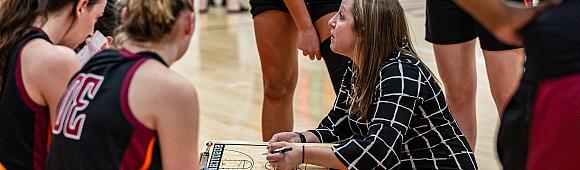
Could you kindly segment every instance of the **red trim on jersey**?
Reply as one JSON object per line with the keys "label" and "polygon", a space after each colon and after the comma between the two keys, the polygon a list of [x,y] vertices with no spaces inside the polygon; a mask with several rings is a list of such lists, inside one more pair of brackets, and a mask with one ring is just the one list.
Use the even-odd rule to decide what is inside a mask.
{"label": "red trim on jersey", "polygon": [[17,88],[20,96],[27,107],[34,112],[34,125],[33,148],[33,166],[35,170],[40,169],[45,169],[47,154],[47,149],[49,126],[49,112],[47,106],[42,106],[34,102],[30,97],[25,88],[22,75],[21,58],[22,51],[28,42],[19,48],[16,58],[16,67],[15,72]]}
{"label": "red trim on jersey", "polygon": [[[120,169],[123,170],[129,170],[138,169],[145,166],[147,162],[147,154],[149,149],[150,141],[155,139],[156,135],[154,131],[148,128],[136,119],[134,115],[129,106],[128,97],[129,88],[133,77],[136,71],[148,58],[142,58],[132,65],[125,77],[121,89],[121,105],[124,115],[127,120],[135,129],[131,137],[130,142],[127,147],[124,154]],[[125,54],[121,54],[126,57],[130,57],[137,56],[125,50]]]}
{"label": "red trim on jersey", "polygon": [[136,54],[131,52],[124,48],[123,48],[119,50],[119,52],[123,57],[128,58],[133,58],[140,57]]}
{"label": "red trim on jersey", "polygon": [[34,128],[33,151],[34,169],[36,170],[45,169],[47,158],[48,151],[49,135],[50,126],[49,123],[49,116],[48,112],[36,112],[35,118]]}
{"label": "red trim on jersey", "polygon": [[30,97],[25,88],[22,76],[21,63],[21,54],[23,49],[26,44],[20,48],[16,57],[17,57],[15,75],[16,73],[16,82],[19,93],[24,102],[32,111],[37,112],[44,112],[48,109],[46,106],[42,106],[34,102]]}
{"label": "red trim on jersey", "polygon": [[128,100],[129,87],[132,81],[132,78],[137,69],[146,61],[149,59],[145,58],[142,58],[133,64],[127,73],[124,79],[124,81],[121,88],[121,97],[120,102],[121,100],[121,106],[125,117],[132,126],[138,130],[145,131],[147,131],[153,133],[153,130],[149,129],[135,118],[133,113],[131,109],[130,108]]}
{"label": "red trim on jersey", "polygon": [[580,165],[580,145],[577,144],[580,139],[580,103],[580,73],[575,75],[565,76],[544,81],[538,84],[537,94],[530,126],[530,133],[528,150],[527,169],[535,170],[536,169],[577,169]]}

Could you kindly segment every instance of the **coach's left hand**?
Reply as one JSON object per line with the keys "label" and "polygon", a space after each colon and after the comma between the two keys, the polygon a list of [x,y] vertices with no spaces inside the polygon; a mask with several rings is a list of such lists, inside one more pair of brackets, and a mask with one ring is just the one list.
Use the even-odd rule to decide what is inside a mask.
{"label": "coach's left hand", "polygon": [[[302,163],[302,151],[303,153],[302,147],[297,146],[297,145],[286,142],[276,142],[274,143],[270,143],[268,146],[268,151],[269,153],[266,158],[272,166],[276,167],[276,169],[285,170],[295,169],[297,167]],[[284,153],[276,153],[272,154],[272,152],[276,149],[281,148],[284,147],[292,147],[292,150]]]}

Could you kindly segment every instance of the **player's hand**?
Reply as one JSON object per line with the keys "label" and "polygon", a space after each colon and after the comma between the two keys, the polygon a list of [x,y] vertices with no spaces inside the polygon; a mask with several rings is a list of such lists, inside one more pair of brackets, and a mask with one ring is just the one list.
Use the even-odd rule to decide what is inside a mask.
{"label": "player's hand", "polygon": [[270,143],[268,146],[269,153],[271,153],[276,149],[284,147],[292,147],[292,150],[284,153],[280,153],[268,154],[266,158],[272,166],[276,167],[276,169],[285,170],[295,169],[297,167],[302,163],[302,151],[303,153],[302,147],[286,142],[278,142],[274,143]]}
{"label": "player's hand", "polygon": [[282,132],[276,134],[268,141],[269,143],[282,142],[282,141],[286,142],[295,143],[301,143],[299,135],[294,132]]}
{"label": "player's hand", "polygon": [[522,29],[526,26],[541,12],[552,7],[561,3],[561,0],[547,0],[543,1],[537,6],[529,8],[521,8],[513,7],[509,12],[511,13],[506,20],[505,24],[493,32],[497,38],[497,39],[505,43],[513,45],[522,46],[523,44],[523,38],[521,33]]}
{"label": "player's hand", "polygon": [[321,57],[320,47],[320,43],[317,32],[313,27],[312,29],[300,30],[298,32],[298,49],[302,50],[304,56],[310,56],[308,57],[312,60],[318,59],[316,60],[321,60],[322,56]]}

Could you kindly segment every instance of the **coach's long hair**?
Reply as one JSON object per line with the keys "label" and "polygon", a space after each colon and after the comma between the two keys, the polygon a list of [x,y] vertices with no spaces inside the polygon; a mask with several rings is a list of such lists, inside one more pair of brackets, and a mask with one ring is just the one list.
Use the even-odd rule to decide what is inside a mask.
{"label": "coach's long hair", "polygon": [[356,114],[364,119],[368,119],[368,115],[373,99],[382,64],[391,57],[393,53],[399,51],[414,56],[418,58],[411,41],[405,14],[398,0],[349,0],[353,1],[354,31],[358,38],[355,46],[354,69],[353,83],[352,90],[353,91],[350,108],[351,113]]}
{"label": "coach's long hair", "polygon": [[126,6],[127,8],[126,21],[121,25],[120,30],[121,34],[125,35],[132,40],[142,42],[160,42],[166,34],[170,33],[180,13],[184,10],[193,11],[193,0],[127,0]]}
{"label": "coach's long hair", "polygon": [[[18,42],[32,31],[34,23],[40,20],[45,21],[47,14],[52,12],[59,11],[67,5],[73,3],[73,9],[70,14],[74,16],[74,11],[80,0],[2,0],[0,3],[0,75],[0,89],[3,89],[4,82],[8,61],[11,54]],[[88,0],[88,5],[91,6],[97,3],[100,0]],[[72,26],[72,24],[70,24],[69,31]]]}

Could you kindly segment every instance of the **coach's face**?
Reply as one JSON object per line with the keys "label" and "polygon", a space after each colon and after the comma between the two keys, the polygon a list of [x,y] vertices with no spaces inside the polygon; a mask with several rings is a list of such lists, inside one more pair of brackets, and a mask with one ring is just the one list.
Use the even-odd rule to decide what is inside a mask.
{"label": "coach's face", "polygon": [[331,33],[331,43],[330,48],[336,53],[347,56],[352,58],[354,54],[356,40],[356,36],[354,30],[354,19],[352,11],[353,3],[355,3],[351,0],[343,0],[340,9],[334,17],[330,19],[329,24],[332,28]]}

